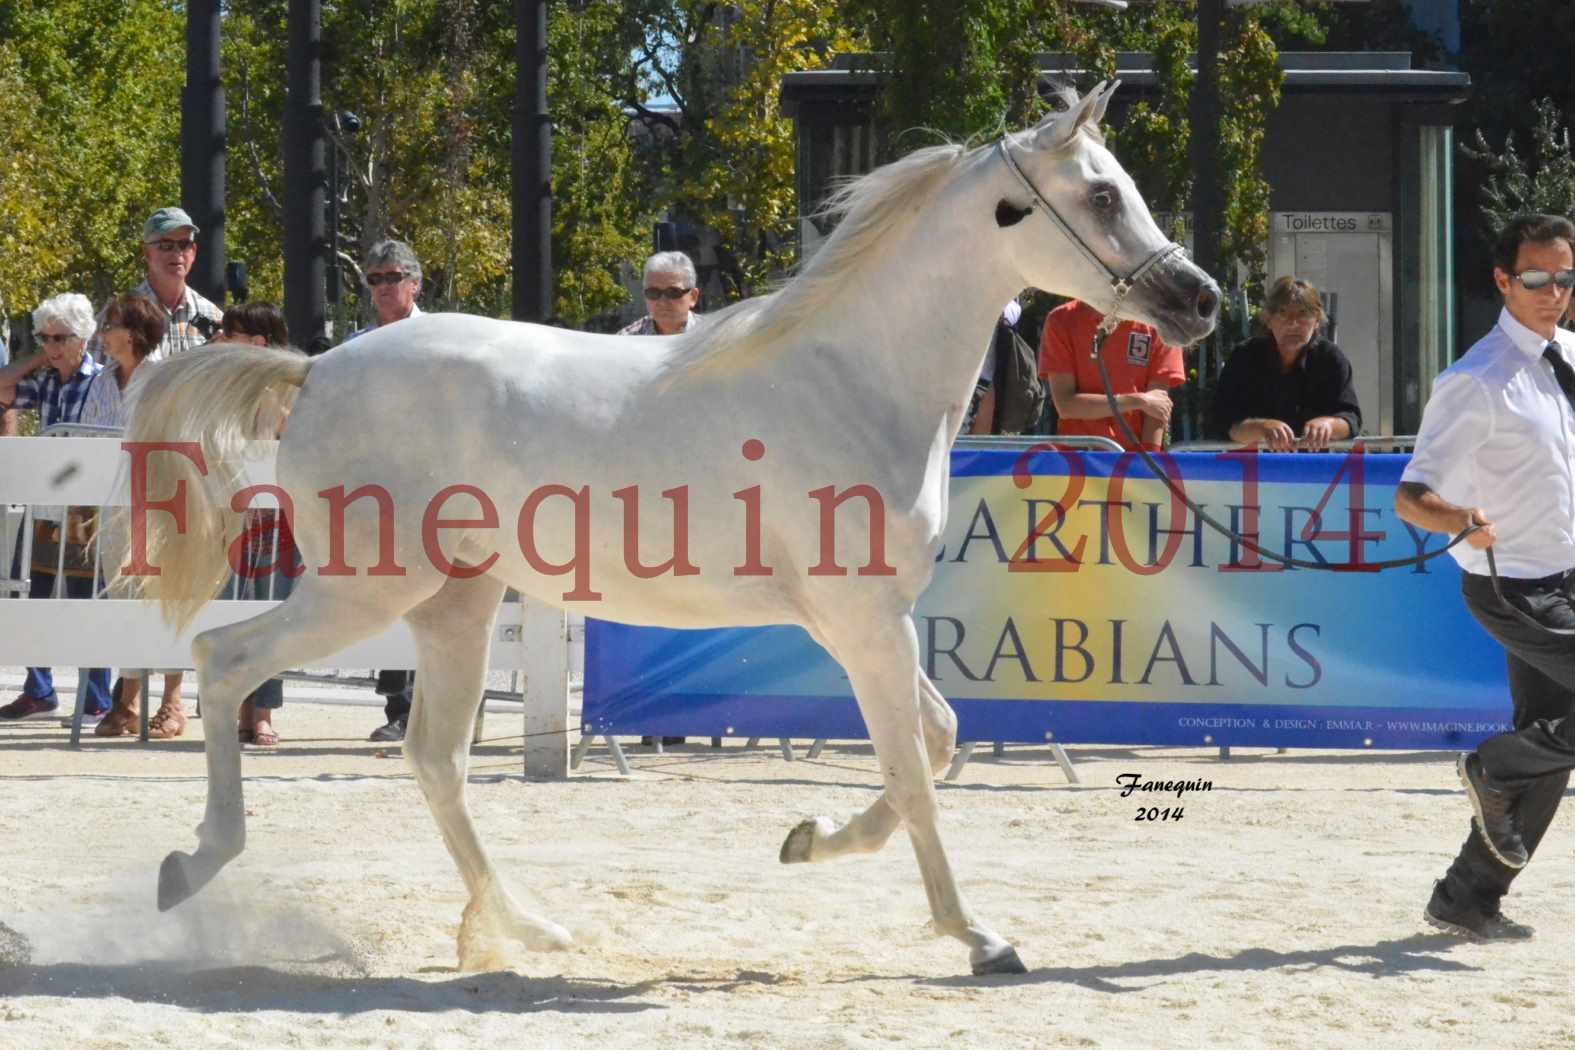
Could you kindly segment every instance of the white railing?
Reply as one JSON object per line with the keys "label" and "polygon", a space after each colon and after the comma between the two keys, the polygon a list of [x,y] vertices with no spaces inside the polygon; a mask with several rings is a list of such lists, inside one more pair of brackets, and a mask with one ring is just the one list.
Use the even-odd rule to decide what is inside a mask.
{"label": "white railing", "polygon": [[[275,605],[269,601],[215,601],[205,606],[190,629],[177,633],[165,624],[153,604],[97,597],[90,599],[47,598],[0,602],[0,666],[175,667],[190,665],[191,639],[202,631],[244,620]],[[24,545],[19,573],[0,580],[0,590],[25,598],[28,593],[33,509],[43,507],[120,507],[130,502],[121,471],[126,458],[117,441],[82,434],[75,426],[64,436],[0,439],[0,496],[23,512],[5,511],[3,570],[9,573],[19,527]],[[567,618],[561,611],[535,602],[504,602],[495,627],[488,669],[524,672],[524,767],[527,776],[562,779],[568,771],[568,692],[570,639]],[[414,641],[402,620],[384,632],[312,664],[308,668],[410,667],[413,663]],[[259,458],[247,464],[246,484],[271,484],[277,442],[258,442]],[[72,742],[78,743],[85,690],[79,684]],[[66,545],[62,541],[56,567],[63,568]]]}

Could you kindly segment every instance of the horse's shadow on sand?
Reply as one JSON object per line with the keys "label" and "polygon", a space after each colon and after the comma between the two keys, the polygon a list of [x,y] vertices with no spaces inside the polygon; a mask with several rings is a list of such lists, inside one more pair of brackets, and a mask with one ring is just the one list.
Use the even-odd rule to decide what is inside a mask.
{"label": "horse's shadow on sand", "polygon": [[[1460,939],[1441,934],[1416,934],[1402,939],[1380,941],[1374,944],[1351,944],[1301,951],[1281,951],[1265,948],[1248,948],[1231,955],[1212,955],[1194,952],[1175,957],[1082,967],[1054,967],[1037,969],[1017,977],[914,977],[917,984],[944,987],[970,987],[1007,982],[1013,984],[1071,984],[1106,993],[1129,993],[1147,990],[1154,982],[1143,982],[1143,978],[1163,978],[1194,973],[1286,970],[1293,973],[1326,967],[1375,978],[1393,977],[1420,972],[1474,972],[1481,968],[1441,955],[1462,944]],[[1143,983],[1115,983],[1129,980]]]}
{"label": "horse's shadow on sand", "polygon": [[[509,972],[455,974],[443,980],[346,975],[255,965],[194,969],[187,965],[159,961],[119,965],[65,963],[0,967],[0,999],[35,995],[81,999],[120,998],[211,1013],[275,1010],[306,1014],[350,1015],[380,1011],[427,1013],[456,1010],[472,1013],[522,1013],[545,1012],[619,1014],[667,1008],[645,996],[669,986],[692,992],[728,992],[747,986],[778,983],[780,976],[758,971],[740,971],[733,977],[664,975],[628,984],[558,976],[535,977]],[[1041,984],[1071,984],[1104,993],[1140,993],[1165,982],[1143,980],[1206,972],[1297,971],[1327,967],[1379,979],[1420,972],[1475,972],[1481,968],[1441,955],[1461,943],[1452,937],[1420,934],[1402,939],[1290,952],[1254,947],[1226,956],[1192,952],[1180,956],[1083,967],[1045,967],[1020,976],[859,975],[826,983],[898,981],[932,987],[963,988]]]}
{"label": "horse's shadow on sand", "polygon": [[[349,976],[255,965],[197,969],[164,961],[117,965],[65,963],[0,968],[0,999],[35,995],[79,999],[112,998],[172,1006],[208,1014],[274,1010],[306,1014],[350,1015],[375,1012],[428,1013],[457,1010],[472,1013],[633,1013],[665,1007],[642,997],[664,985],[694,983],[670,976],[632,983],[605,982],[558,976],[533,977],[510,972],[455,974],[441,981],[397,976]],[[740,973],[739,983],[752,983],[750,973]]]}

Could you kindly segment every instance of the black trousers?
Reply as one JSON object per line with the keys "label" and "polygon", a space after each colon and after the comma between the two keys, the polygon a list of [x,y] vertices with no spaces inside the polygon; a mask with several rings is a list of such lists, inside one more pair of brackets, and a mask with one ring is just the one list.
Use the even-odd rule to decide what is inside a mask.
{"label": "black trousers", "polygon": [[415,674],[414,670],[380,670],[377,675],[376,692],[385,696],[385,718],[390,722],[407,720],[411,708]]}
{"label": "black trousers", "polygon": [[[1557,811],[1575,763],[1575,638],[1545,634],[1520,621],[1499,601],[1487,576],[1465,573],[1461,591],[1469,613],[1506,651],[1508,680],[1513,706],[1513,730],[1484,740],[1477,751],[1489,776],[1525,791],[1520,803],[1523,840],[1533,855]],[[1452,893],[1469,892],[1490,915],[1519,872],[1502,864],[1491,853],[1473,825],[1446,878]],[[1575,572],[1537,580],[1500,579],[1507,600],[1538,621],[1554,628],[1575,628]]]}

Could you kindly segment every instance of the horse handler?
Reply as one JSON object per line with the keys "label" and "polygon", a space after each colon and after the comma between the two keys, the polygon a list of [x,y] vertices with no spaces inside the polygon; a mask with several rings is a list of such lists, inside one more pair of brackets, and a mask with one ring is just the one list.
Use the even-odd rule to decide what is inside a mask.
{"label": "horse handler", "polygon": [[[1478,526],[1452,553],[1464,570],[1461,594],[1471,615],[1506,651],[1514,730],[1491,737],[1457,763],[1475,814],[1469,837],[1425,907],[1424,920],[1437,929],[1478,940],[1526,940],[1534,931],[1503,916],[1499,903],[1551,824],[1575,763],[1575,524],[1575,335],[1557,328],[1575,286],[1575,225],[1561,216],[1531,215],[1513,218],[1499,236],[1493,250],[1494,280],[1505,302],[1496,326],[1436,380],[1413,455],[1395,497],[1400,519],[1433,532],[1454,533]],[[1491,548],[1504,596],[1495,593],[1489,561]]]}

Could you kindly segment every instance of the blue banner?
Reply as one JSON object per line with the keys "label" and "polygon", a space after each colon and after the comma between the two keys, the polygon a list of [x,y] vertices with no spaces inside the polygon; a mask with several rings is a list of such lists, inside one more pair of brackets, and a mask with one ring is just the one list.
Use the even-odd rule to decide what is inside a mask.
{"label": "blue banner", "polygon": [[[1447,538],[1414,530],[1393,515],[1393,496],[1405,455],[1183,453],[1165,457],[1168,468],[1206,512],[1273,550],[1348,568],[1337,573],[1281,568],[1201,524],[1129,453],[954,451],[950,518],[934,579],[914,612],[927,673],[957,711],[961,741],[1370,748],[1465,748],[1510,726],[1503,652],[1469,617],[1458,593],[1460,571],[1448,554],[1409,568],[1372,573],[1364,565],[1439,549]],[[864,726],[841,668],[797,627],[685,631],[630,627],[593,620],[587,623],[584,722],[593,733],[864,739]]]}

